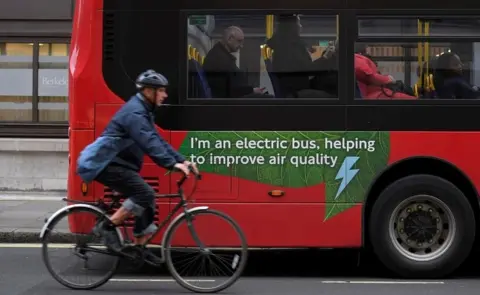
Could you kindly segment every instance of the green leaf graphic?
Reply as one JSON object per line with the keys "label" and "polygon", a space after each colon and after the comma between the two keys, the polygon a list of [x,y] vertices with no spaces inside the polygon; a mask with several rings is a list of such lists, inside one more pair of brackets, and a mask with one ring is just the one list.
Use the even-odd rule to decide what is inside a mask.
{"label": "green leaf graphic", "polygon": [[[317,185],[325,182],[326,192],[326,212],[324,218],[326,220],[342,212],[351,207],[356,203],[363,202],[367,188],[375,175],[386,166],[389,154],[389,132],[303,132],[299,131],[295,132],[258,132],[254,131],[242,132],[196,132],[189,132],[180,148],[180,152],[187,156],[193,155],[206,157],[206,162],[200,167],[202,171],[224,175],[229,175],[271,185],[289,187],[301,187]],[[356,156],[361,157],[351,169],[360,169],[336,200],[335,197],[342,179],[335,179],[338,172],[346,156]],[[217,156],[262,156],[266,159],[264,164],[241,164],[229,166],[209,163],[212,155]],[[236,148],[235,142],[239,140],[257,141],[266,139],[271,140],[283,140],[288,142],[286,149],[277,148],[265,149],[256,148],[252,149]],[[331,168],[331,161],[323,164],[301,164],[297,166],[288,161],[293,157],[316,157],[321,156],[337,157],[335,166]],[[346,151],[339,142],[331,148],[325,146],[326,142],[340,141],[344,139],[352,143],[356,142],[374,140],[374,151],[368,151],[363,147]],[[294,149],[292,144],[294,140],[301,141],[305,144],[309,141],[315,141],[315,148],[305,148]],[[281,165],[272,165],[268,162],[270,156],[286,156],[286,161]],[[231,147],[215,148],[216,141],[224,141],[231,142]],[[197,143],[192,146],[192,140],[208,141],[210,145],[200,148]]]}

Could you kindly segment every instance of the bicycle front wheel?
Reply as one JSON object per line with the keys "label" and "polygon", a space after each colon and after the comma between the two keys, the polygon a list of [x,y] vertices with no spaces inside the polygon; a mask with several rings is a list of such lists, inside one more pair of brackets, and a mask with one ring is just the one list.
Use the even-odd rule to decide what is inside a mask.
{"label": "bicycle front wheel", "polygon": [[[248,251],[247,241],[239,225],[229,216],[221,212],[210,209],[195,211],[183,216],[172,224],[165,237],[164,248],[167,267],[175,280],[183,287],[191,291],[199,293],[215,293],[230,287],[238,280],[246,266]],[[200,245],[204,246],[203,250]]]}

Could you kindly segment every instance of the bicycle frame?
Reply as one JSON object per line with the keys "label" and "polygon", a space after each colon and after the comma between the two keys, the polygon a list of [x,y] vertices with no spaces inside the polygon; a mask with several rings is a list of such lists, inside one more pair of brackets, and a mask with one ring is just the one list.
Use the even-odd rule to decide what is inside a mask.
{"label": "bicycle frame", "polygon": [[[182,178],[177,182],[178,192],[174,194],[159,194],[155,196],[155,199],[171,199],[178,198],[180,199],[174,208],[170,211],[168,215],[160,224],[157,229],[145,243],[146,246],[151,242],[166,225],[170,223],[174,214],[183,208],[183,214],[177,217],[185,216],[189,230],[196,244],[204,251],[205,246],[200,240],[193,227],[192,220],[190,215],[192,210],[203,210],[209,208],[205,206],[188,209],[187,210],[188,202],[185,198],[184,192],[182,186],[188,177],[184,174]],[[104,219],[112,209],[118,208],[121,206],[120,197],[116,198],[112,198],[112,202],[109,206],[101,199],[95,202],[82,201],[72,200],[64,197],[62,200],[68,202],[80,204],[88,204],[97,207],[105,212]],[[89,251],[110,255],[119,256],[130,256],[127,254],[116,253],[93,248],[87,247]],[[124,235],[128,238],[124,240],[126,243],[130,242],[127,230],[125,224],[122,224]],[[162,244],[162,253],[161,260],[164,262],[163,248],[164,238]],[[195,179],[201,179],[199,175],[195,175]],[[168,231],[167,229],[165,236]]]}

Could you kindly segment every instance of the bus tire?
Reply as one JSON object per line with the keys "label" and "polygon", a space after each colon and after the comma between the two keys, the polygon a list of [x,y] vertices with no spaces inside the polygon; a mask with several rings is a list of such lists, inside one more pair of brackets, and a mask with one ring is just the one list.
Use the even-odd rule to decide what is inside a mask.
{"label": "bus tire", "polygon": [[[475,237],[475,220],[474,213],[465,195],[452,183],[442,178],[431,175],[414,175],[398,179],[381,192],[372,209],[368,223],[370,240],[373,250],[378,258],[386,267],[405,278],[439,278],[450,274],[462,264],[471,252]],[[414,234],[419,230],[419,235]]]}

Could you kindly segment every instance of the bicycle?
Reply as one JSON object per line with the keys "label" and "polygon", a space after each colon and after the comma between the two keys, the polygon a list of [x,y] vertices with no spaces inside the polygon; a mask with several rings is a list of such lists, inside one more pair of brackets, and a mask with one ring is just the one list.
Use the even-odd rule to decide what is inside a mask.
{"label": "bicycle", "polygon": [[[197,293],[215,293],[223,290],[231,286],[238,280],[246,266],[248,251],[246,239],[239,225],[229,216],[222,212],[211,209],[207,206],[200,206],[188,208],[188,199],[194,194],[197,182],[201,177],[190,169],[195,177],[191,196],[186,198],[182,186],[187,178],[185,173],[177,183],[178,192],[174,194],[164,194],[156,195],[156,199],[165,198],[173,199],[178,197],[179,201],[160,224],[157,230],[147,241],[145,245],[150,245],[150,243],[165,225],[169,224],[161,240],[161,260],[167,267],[174,280],[184,288]],[[190,284],[191,280],[184,279],[175,267],[172,258],[172,250],[169,246],[173,239],[174,232],[186,221],[189,233],[200,250],[204,262],[206,256],[211,264],[212,262],[210,255],[214,255],[218,258],[213,252],[205,247],[194,228],[193,220],[202,215],[212,215],[218,217],[231,225],[241,241],[240,249],[242,257],[235,256],[230,267],[234,269],[233,275],[223,284],[210,288],[197,287]],[[65,286],[72,289],[91,290],[99,287],[106,283],[115,275],[121,259],[126,259],[140,267],[149,262],[145,260],[143,247],[126,244],[130,241],[125,223],[116,227],[117,236],[122,246],[121,252],[115,252],[101,245],[96,247],[87,245],[86,239],[76,243],[74,247],[75,255],[83,259],[86,265],[88,261],[87,252],[100,253],[114,258],[114,262],[105,276],[101,279],[90,284],[82,285],[68,282],[53,270],[48,253],[48,239],[53,229],[61,219],[73,213],[86,213],[93,214],[97,223],[108,217],[112,210],[121,206],[121,196],[114,195],[110,205],[101,199],[95,202],[80,201],[64,198],[63,200],[74,204],[68,205],[54,213],[46,222],[41,232],[40,237],[42,241],[42,257],[47,269],[56,281]],[[173,215],[183,207],[183,212],[172,220]],[[122,227],[127,239],[125,241],[119,227]],[[191,249],[191,247],[185,247],[182,249]]]}

